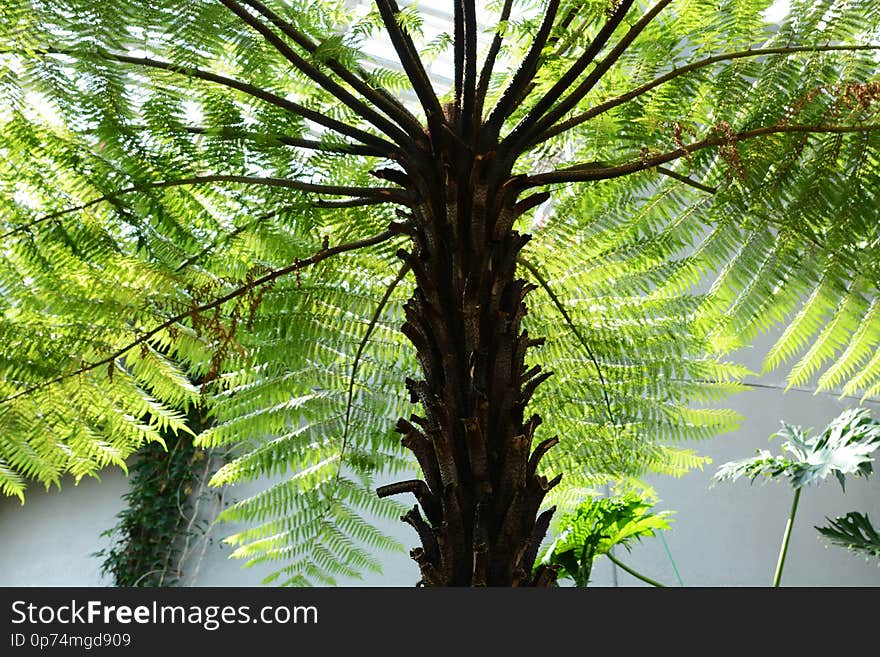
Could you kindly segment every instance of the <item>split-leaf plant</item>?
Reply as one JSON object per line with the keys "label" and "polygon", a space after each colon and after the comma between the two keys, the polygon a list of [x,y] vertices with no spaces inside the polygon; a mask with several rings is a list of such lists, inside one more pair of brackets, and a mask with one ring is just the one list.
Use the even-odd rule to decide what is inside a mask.
{"label": "split-leaf plant", "polygon": [[[780,585],[791,535],[803,488],[810,484],[818,484],[833,473],[844,492],[847,475],[866,477],[873,472],[873,454],[880,446],[880,421],[873,418],[867,409],[850,409],[843,412],[828,424],[822,431],[811,436],[811,430],[783,423],[783,429],[772,436],[784,439],[780,455],[773,455],[767,450],[758,450],[756,456],[726,463],[719,467],[714,477],[714,481],[734,481],[743,476],[753,481],[760,476],[770,479],[786,477],[794,490],[791,508],[784,532],[772,584],[776,587]],[[839,542],[841,531],[848,525],[839,521],[838,532],[830,534]],[[825,535],[829,535],[828,531],[819,530]],[[865,546],[860,540],[857,545]]]}
{"label": "split-leaf plant", "polygon": [[843,547],[866,558],[866,560],[876,559],[880,560],[880,533],[873,526],[867,513],[849,512],[845,515],[829,521],[829,525],[825,527],[817,527],[820,534],[828,540],[831,544]]}
{"label": "split-leaf plant", "polygon": [[[625,481],[651,470],[679,474],[706,461],[681,441],[716,435],[737,425],[736,414],[711,407],[746,371],[722,358],[763,330],[791,317],[767,364],[796,360],[789,379],[795,386],[821,372],[820,386],[873,395],[880,387],[878,280],[878,0],[793,0],[787,19],[768,23],[769,0],[504,0],[479,13],[475,0],[451,1],[449,30],[431,35],[415,3],[285,0],[3,0],[0,27],[0,222],[0,489],[21,497],[29,479],[54,484],[67,471],[80,478],[117,462],[163,430],[186,431],[185,412],[196,406],[210,419],[197,444],[232,446],[234,459],[213,477],[218,485],[272,476],[265,490],[230,507],[223,517],[252,525],[230,539],[248,563],[275,562],[277,584],[329,583],[379,566],[373,549],[398,545],[372,519],[402,512],[392,494],[411,492],[419,503],[404,514],[422,544],[412,551],[426,585],[548,585],[556,571],[532,566],[556,504],[570,505],[609,480]],[[374,491],[376,476],[410,469],[413,454],[421,476]],[[451,61],[448,85],[430,64],[433,56]],[[707,294],[692,293],[708,280],[716,281]]]}

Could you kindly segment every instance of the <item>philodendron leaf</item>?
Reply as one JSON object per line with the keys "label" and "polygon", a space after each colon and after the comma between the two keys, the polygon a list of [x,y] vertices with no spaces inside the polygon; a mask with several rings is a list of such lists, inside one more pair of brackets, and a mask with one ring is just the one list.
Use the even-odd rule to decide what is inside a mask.
{"label": "philodendron leaf", "polygon": [[810,431],[783,423],[783,429],[772,437],[785,438],[781,455],[775,456],[766,450],[759,450],[755,457],[726,463],[720,466],[714,477],[714,481],[735,480],[743,476],[753,480],[762,475],[769,478],[788,477],[793,487],[798,488],[822,480],[833,473],[845,491],[845,475],[866,476],[872,473],[872,454],[880,445],[880,422],[872,417],[867,409],[850,409],[838,415],[821,433],[810,437]]}
{"label": "philodendron leaf", "polygon": [[[835,473],[843,488],[846,474],[868,476],[872,471],[870,454],[880,446],[880,422],[872,418],[866,409],[852,409],[846,411],[832,421],[824,431],[813,439],[797,436],[797,454],[804,454],[796,469],[793,484],[799,487],[820,479],[824,479],[828,474]],[[789,445],[796,442],[794,437],[790,442],[783,445],[783,450],[790,449]],[[784,431],[780,435],[791,435]]]}
{"label": "philodendron leaf", "polygon": [[746,477],[753,481],[758,476],[763,475],[772,478],[782,475],[791,476],[794,462],[781,456],[774,456],[767,450],[758,450],[755,457],[725,463],[720,466],[714,476],[714,481],[734,481],[742,477]]}
{"label": "philodendron leaf", "polygon": [[831,543],[865,555],[866,559],[872,557],[880,559],[880,534],[872,525],[867,515],[856,512],[850,512],[843,516],[832,520],[828,518],[830,525],[826,527],[815,527]]}

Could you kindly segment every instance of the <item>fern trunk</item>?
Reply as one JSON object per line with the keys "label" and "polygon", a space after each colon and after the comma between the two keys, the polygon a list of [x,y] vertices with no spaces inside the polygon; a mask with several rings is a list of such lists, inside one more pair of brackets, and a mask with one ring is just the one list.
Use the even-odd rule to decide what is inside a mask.
{"label": "fern trunk", "polygon": [[525,416],[525,408],[536,387],[550,375],[539,367],[525,368],[526,349],[544,341],[531,338],[520,326],[527,311],[524,299],[533,287],[516,276],[517,255],[530,238],[512,229],[514,220],[539,199],[518,200],[517,180],[492,149],[468,149],[458,140],[434,149],[435,157],[405,163],[407,188],[419,200],[408,217],[413,239],[411,251],[397,252],[413,271],[417,286],[405,309],[403,331],[416,348],[423,378],[406,382],[412,401],[420,403],[424,413],[398,422],[403,444],[415,454],[426,481],[409,481],[380,488],[380,496],[412,491],[420,503],[401,518],[416,529],[422,544],[410,553],[420,566],[424,586],[495,586],[550,585],[556,573],[547,568],[532,574],[534,560],[553,511],[537,512],[546,493],[556,483],[537,473],[538,460],[557,440],[549,439],[531,452],[539,415]]}

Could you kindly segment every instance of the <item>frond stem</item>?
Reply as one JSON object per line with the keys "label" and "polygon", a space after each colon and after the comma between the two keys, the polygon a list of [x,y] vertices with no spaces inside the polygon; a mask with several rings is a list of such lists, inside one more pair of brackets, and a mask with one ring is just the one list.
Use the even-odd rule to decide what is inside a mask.
{"label": "frond stem", "polygon": [[769,134],[788,133],[844,134],[880,130],[880,124],[870,124],[855,126],[811,125],[800,125],[792,124],[771,126],[720,137],[715,137],[696,142],[666,153],[637,159],[617,166],[608,166],[603,162],[595,162],[526,177],[523,183],[523,188],[529,188],[552,184],[590,181],[612,179],[659,166],[702,149],[726,145]]}
{"label": "frond stem", "polygon": [[625,17],[635,0],[622,0],[613,13],[587,47],[585,51],[534,106],[528,111],[526,115],[504,140],[507,143],[513,145],[521,142],[523,137],[541,117],[581,75],[600,52]]}
{"label": "frond stem", "polygon": [[472,135],[479,123],[480,117],[475,114],[475,96],[477,81],[477,26],[475,0],[461,0],[463,7],[464,29],[464,57],[463,88],[462,111],[463,119],[462,123],[463,133],[466,139]]}
{"label": "frond stem", "polygon": [[522,265],[532,274],[556,307],[580,343],[584,348],[596,371],[600,381],[605,407],[609,420],[613,425],[617,424],[610,402],[606,381],[601,367],[587,341],[582,335],[570,316],[565,306],[549,285],[548,281],[540,272],[537,267],[521,256],[516,261]]}
{"label": "frond stem", "polygon": [[380,157],[386,156],[385,152],[374,147],[357,144],[334,144],[284,135],[265,135],[255,132],[226,128],[210,128],[198,126],[185,126],[184,130],[192,134],[196,134],[223,139],[247,139],[258,141],[276,142],[282,145],[341,155],[358,155]]}
{"label": "frond stem", "polygon": [[0,240],[50,220],[69,214],[74,213],[127,194],[155,189],[225,182],[240,184],[261,185],[286,188],[301,191],[335,195],[360,197],[383,203],[392,202],[403,202],[403,197],[399,194],[404,190],[392,188],[349,187],[311,183],[280,178],[218,174],[138,184],[99,197],[80,205],[44,215],[26,224],[16,227],[0,236]]}
{"label": "frond stem", "polygon": [[461,113],[464,90],[465,46],[465,34],[463,0],[453,0],[453,62],[454,84],[454,114],[459,118]]}
{"label": "frond stem", "polygon": [[397,15],[401,12],[395,0],[376,0],[375,4],[378,9],[383,23],[390,37],[401,63],[426,114],[429,126],[437,127],[444,119],[443,112],[438,99],[410,36],[397,21]]}
{"label": "frond stem", "polygon": [[337,201],[319,199],[313,202],[312,205],[319,208],[345,208],[371,206],[384,204],[390,202],[388,199],[372,198],[361,197],[352,199]]}
{"label": "frond stem", "polygon": [[673,79],[704,67],[720,62],[764,55],[785,54],[793,54],[804,52],[851,51],[864,50],[879,50],[880,46],[874,45],[826,45],[824,46],[795,46],[772,48],[750,49],[711,56],[674,69],[669,72],[635,88],[630,91],[603,102],[578,115],[544,130],[538,137],[530,141],[527,147],[531,147],[581,124],[611,109],[627,102]]}
{"label": "frond stem", "polygon": [[617,566],[634,577],[647,583],[655,587],[665,588],[667,586],[661,583],[660,583],[628,566],[619,560],[609,551],[605,555]]}
{"label": "frond stem", "polygon": [[[367,80],[368,74],[359,67],[348,69],[335,58],[327,58],[324,62],[330,69],[368,100],[372,102],[390,117],[403,127],[413,136],[418,135],[421,131],[421,124],[406,108],[403,104],[382,87],[373,87]],[[298,30],[290,23],[286,21],[259,0],[243,0],[243,2],[265,16],[275,27],[309,53],[313,54],[318,51],[318,45],[307,36]]]}
{"label": "frond stem", "polygon": [[362,355],[378,321],[393,292],[409,271],[411,266],[404,264],[395,278],[386,289],[376,308],[365,333],[358,346],[352,366],[347,393],[347,397],[339,461],[340,465],[337,474],[337,480],[341,476],[342,462],[342,456],[347,446],[350,432],[350,420],[353,407],[355,379]]}
{"label": "frond stem", "polygon": [[287,275],[315,264],[335,255],[376,245],[386,241],[398,234],[396,230],[390,229],[374,236],[322,249],[308,258],[296,260],[288,266],[269,272],[213,300],[174,316],[146,332],[105,358],[82,367],[72,372],[60,375],[45,382],[27,388],[0,400],[0,405],[7,403],[37,391],[112,363],[132,349],[146,342],[161,332],[168,329],[186,318],[218,307],[227,302],[243,295],[254,289]]}
{"label": "frond stem", "polygon": [[72,49],[60,49],[51,48],[32,51],[25,54],[49,55],[53,54],[73,57],[94,56],[109,60],[163,70],[185,76],[212,82],[241,92],[276,106],[361,142],[372,146],[389,155],[397,152],[398,148],[395,144],[314,110],[245,82],[205,71],[196,67],[179,65],[164,61],[109,52],[85,52]]}
{"label": "frond stem", "polygon": [[526,90],[539,69],[540,57],[546,44],[554,23],[559,6],[559,0],[550,0],[542,22],[527,53],[523,59],[519,67],[487,120],[487,125],[492,132],[497,134],[506,118],[511,114],[522,100]]}
{"label": "frond stem", "polygon": [[[807,393],[815,395],[823,395],[833,397],[837,399],[850,399],[857,400],[861,403],[880,404],[880,398],[863,397],[856,395],[840,395],[833,391],[814,388],[790,386],[783,385],[752,382],[744,382],[740,381],[735,384],[741,386],[748,388],[776,390],[786,393],[790,391],[794,392]],[[711,379],[697,379],[696,382],[711,385],[716,385],[723,384],[724,382]]]}
{"label": "frond stem", "polygon": [[265,39],[296,68],[320,87],[331,94],[361,117],[390,138],[405,148],[415,147],[410,137],[394,124],[352,94],[297,53],[271,29],[234,0],[219,0],[224,6]]}
{"label": "frond stem", "polygon": [[657,166],[657,172],[661,174],[679,181],[683,183],[710,194],[716,194],[719,188],[703,184],[685,175],[678,173],[673,170],[663,167]]}
{"label": "frond stem", "polygon": [[502,44],[503,38],[500,25],[509,19],[513,4],[513,0],[505,0],[499,19],[498,27],[495,32],[481,70],[477,87],[475,99],[475,114],[479,119],[483,112],[486,96],[496,60]]}
{"label": "frond stem", "polygon": [[627,32],[609,53],[600,61],[580,84],[565,98],[549,110],[543,118],[537,119],[532,126],[524,129],[514,143],[514,148],[530,143],[532,136],[539,134],[552,125],[577,105],[614,64],[644,29],[670,4],[673,0],[660,0],[643,15]]}

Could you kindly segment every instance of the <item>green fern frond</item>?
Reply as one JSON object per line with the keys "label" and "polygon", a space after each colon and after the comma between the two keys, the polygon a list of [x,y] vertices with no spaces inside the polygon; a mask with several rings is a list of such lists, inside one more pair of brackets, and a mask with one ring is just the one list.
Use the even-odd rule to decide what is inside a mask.
{"label": "green fern frond", "polygon": [[[56,486],[65,474],[94,477],[165,434],[191,433],[190,412],[206,419],[196,443],[229,448],[229,461],[212,477],[216,485],[266,482],[266,490],[232,505],[222,516],[245,526],[228,540],[248,564],[271,562],[279,568],[267,581],[293,585],[334,583],[378,568],[374,551],[401,547],[378,529],[378,520],[398,517],[404,508],[374,494],[375,477],[417,470],[392,428],[413,411],[403,382],[420,367],[401,329],[414,278],[399,272],[398,248],[410,241],[411,218],[386,195],[422,193],[417,183],[378,185],[413,173],[401,165],[432,135],[443,109],[425,110],[422,72],[397,68],[382,43],[390,24],[378,9],[360,13],[347,1],[262,3],[290,28],[281,40],[301,59],[291,58],[222,3],[60,0],[52,3],[6,1],[0,36],[0,435],[0,492],[22,498],[30,481]],[[765,369],[789,367],[788,383],[868,397],[880,394],[878,267],[880,184],[877,53],[880,2],[792,0],[790,16],[771,26],[762,15],[770,0],[675,0],[664,4],[617,58],[614,48],[650,8],[640,1],[549,106],[536,110],[567,71],[575,69],[609,17],[609,2],[579,3],[569,19],[562,2],[529,84],[497,127],[502,143],[522,125],[540,126],[511,166],[509,182],[547,189],[550,198],[517,219],[516,230],[532,235],[517,272],[539,287],[527,297],[526,329],[547,342],[526,359],[556,374],[537,390],[528,410],[544,417],[541,433],[561,439],[541,464],[541,472],[566,474],[545,503],[574,504],[607,483],[635,486],[647,472],[678,476],[707,462],[690,445],[736,428],[741,418],[717,405],[751,373],[725,356],[767,331],[780,330]],[[482,119],[490,117],[539,31],[546,3],[518,3],[499,31],[501,54],[486,81]],[[415,3],[395,14],[417,52],[428,58],[447,50],[454,28],[435,34]],[[571,167],[608,175],[586,183],[542,184],[542,176]],[[611,65],[568,106],[564,99],[601,68],[606,56]],[[661,166],[641,166],[659,153],[679,153]],[[281,25],[245,2],[266,28]],[[682,155],[682,143],[719,142]],[[439,103],[457,102],[453,88],[439,90]],[[771,128],[758,139],[732,137]]]}

